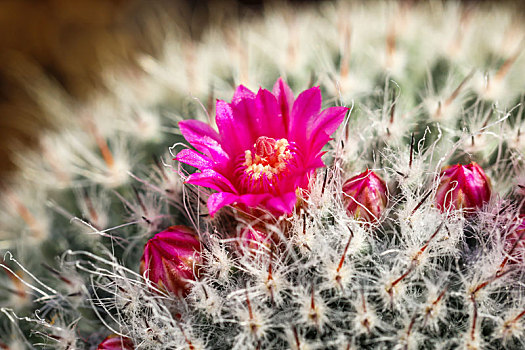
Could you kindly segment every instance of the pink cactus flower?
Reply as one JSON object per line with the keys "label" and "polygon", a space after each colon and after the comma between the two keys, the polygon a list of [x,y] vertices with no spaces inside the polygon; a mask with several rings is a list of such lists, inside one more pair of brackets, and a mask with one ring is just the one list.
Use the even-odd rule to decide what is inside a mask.
{"label": "pink cactus flower", "polygon": [[349,215],[363,220],[367,222],[373,222],[378,221],[382,214],[388,203],[388,199],[387,195],[388,191],[386,184],[375,172],[368,170],[347,180],[343,185],[343,194],[347,202],[346,207]]}
{"label": "pink cactus flower", "polygon": [[157,285],[159,289],[170,292],[178,296],[184,296],[189,292],[191,285],[189,281],[194,280],[198,272],[197,265],[202,264],[201,249],[200,241],[193,230],[184,226],[172,226],[167,229],[157,234],[146,243],[141,261],[140,273]]}
{"label": "pink cactus flower", "polygon": [[460,165],[460,164],[449,166],[444,168],[441,174],[441,181],[438,187],[436,195],[436,202],[438,207],[443,211],[451,209],[463,209],[468,211],[472,211],[479,208],[490,199],[491,193],[490,181],[480,166],[473,161],[470,165]]}
{"label": "pink cactus flower", "polygon": [[111,335],[106,338],[98,345],[97,350],[133,350],[134,346],[132,342],[129,338],[122,337],[117,335]]}
{"label": "pink cactus flower", "polygon": [[267,210],[276,215],[291,213],[296,202],[296,189],[307,187],[309,178],[317,168],[324,166],[322,159],[322,149],[330,139],[330,135],[334,132],[343,120],[348,109],[344,107],[333,107],[321,110],[322,97],[319,87],[310,88],[294,98],[291,88],[280,78],[273,87],[273,92],[261,88],[256,94],[241,85],[237,89],[230,104],[219,99],[216,104],[216,120],[218,132],[206,123],[194,120],[186,120],[179,123],[180,129],[184,137],[197,151],[186,149],[179,152],[175,159],[201,170],[187,177],[186,183],[207,187],[217,191],[210,196],[207,203],[210,215],[214,215],[219,209],[227,205],[235,205],[244,210],[251,208],[259,208]]}

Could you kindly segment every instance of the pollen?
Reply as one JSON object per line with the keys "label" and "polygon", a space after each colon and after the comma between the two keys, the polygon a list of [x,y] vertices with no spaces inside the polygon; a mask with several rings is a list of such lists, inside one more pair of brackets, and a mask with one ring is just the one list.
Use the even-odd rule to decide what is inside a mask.
{"label": "pollen", "polygon": [[264,136],[260,136],[253,146],[254,152],[250,150],[245,150],[245,161],[242,165],[246,167],[244,172],[254,180],[258,180],[264,176],[270,180],[276,175],[277,175],[284,171],[287,167],[289,160],[293,158],[293,154],[290,150],[290,144],[285,138],[277,140]]}

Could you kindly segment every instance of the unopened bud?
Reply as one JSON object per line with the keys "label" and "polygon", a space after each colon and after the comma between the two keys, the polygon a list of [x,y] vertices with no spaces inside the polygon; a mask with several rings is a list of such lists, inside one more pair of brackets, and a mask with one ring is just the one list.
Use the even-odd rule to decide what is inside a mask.
{"label": "unopened bud", "polygon": [[491,192],[490,181],[480,166],[476,163],[472,163],[464,166],[459,164],[450,166],[444,168],[441,174],[441,181],[437,190],[436,197],[437,206],[443,211],[451,209],[463,209],[472,211],[479,208],[490,199]]}
{"label": "unopened bud", "polygon": [[273,242],[273,240],[266,230],[253,227],[245,227],[241,232],[239,236],[239,244],[242,250],[246,249],[254,251],[259,251],[265,247],[270,248]]}
{"label": "unopened bud", "polygon": [[172,226],[167,229],[157,234],[146,243],[140,269],[141,274],[145,273],[145,277],[157,285],[159,289],[173,293],[179,296],[184,296],[188,293],[191,286],[190,280],[194,280],[197,274],[197,267],[201,262],[201,246],[197,234],[191,229],[184,226]]}
{"label": "unopened bud", "polygon": [[348,214],[356,218],[360,218],[366,221],[371,222],[378,221],[388,202],[387,193],[387,187],[384,181],[375,173],[367,169],[366,171],[347,180],[343,186],[343,194],[347,202],[346,207]]}
{"label": "unopened bud", "polygon": [[133,350],[134,346],[131,340],[131,339],[123,337],[116,335],[111,335],[106,338],[98,345],[97,350]]}

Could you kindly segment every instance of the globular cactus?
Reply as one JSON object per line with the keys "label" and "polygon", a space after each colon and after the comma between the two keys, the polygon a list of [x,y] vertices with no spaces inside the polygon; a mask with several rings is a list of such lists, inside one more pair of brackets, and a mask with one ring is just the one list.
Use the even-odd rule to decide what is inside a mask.
{"label": "globular cactus", "polygon": [[296,8],[282,5],[269,6],[262,16],[211,27],[200,40],[190,40],[163,18],[150,19],[151,38],[162,51],[155,55],[138,54],[134,64],[107,68],[105,90],[78,104],[43,75],[27,87],[43,110],[54,117],[58,127],[41,135],[38,150],[18,149],[20,172],[3,190],[1,216],[3,282],[1,348],[271,349],[525,349],[525,219],[524,126],[525,59],[521,53],[525,36],[522,18],[508,7],[462,5],[452,2],[407,3],[339,2]]}

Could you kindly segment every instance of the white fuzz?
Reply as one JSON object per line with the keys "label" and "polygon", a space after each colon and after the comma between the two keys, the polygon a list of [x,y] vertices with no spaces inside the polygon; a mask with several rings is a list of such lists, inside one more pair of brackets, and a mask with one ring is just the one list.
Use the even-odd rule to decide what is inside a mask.
{"label": "white fuzz", "polygon": [[234,266],[234,261],[232,255],[228,250],[226,245],[214,236],[210,236],[209,245],[209,250],[203,254],[204,258],[207,262],[206,266],[206,270],[207,274],[216,278],[219,283],[224,284],[222,283],[229,284],[230,273]]}
{"label": "white fuzz", "polygon": [[300,323],[302,323],[308,327],[312,327],[317,328],[321,333],[328,320],[327,309],[324,301],[315,290],[315,281],[312,281],[312,287],[308,290],[301,290],[297,296],[297,301],[300,305],[299,310]]}
{"label": "white fuzz", "polygon": [[353,328],[358,335],[364,334],[367,335],[371,335],[371,333],[376,331],[376,328],[381,327],[381,321],[376,313],[375,308],[367,299],[365,292],[362,289],[356,296],[354,303],[356,314],[353,320]]}

